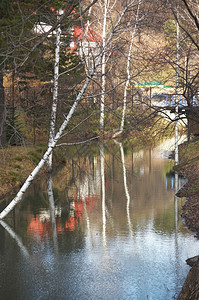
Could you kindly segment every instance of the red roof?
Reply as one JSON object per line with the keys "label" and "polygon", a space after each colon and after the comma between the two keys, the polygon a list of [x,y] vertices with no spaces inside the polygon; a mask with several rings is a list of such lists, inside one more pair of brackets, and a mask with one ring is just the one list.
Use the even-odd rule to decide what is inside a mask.
{"label": "red roof", "polygon": [[84,39],[85,37],[86,41],[91,42],[101,42],[102,40],[101,36],[96,33],[95,31],[90,28],[88,29],[88,33],[86,29],[88,27],[86,26],[83,28],[78,26],[74,26],[74,33],[73,33],[75,38],[79,39],[77,40],[82,40],[84,36]]}

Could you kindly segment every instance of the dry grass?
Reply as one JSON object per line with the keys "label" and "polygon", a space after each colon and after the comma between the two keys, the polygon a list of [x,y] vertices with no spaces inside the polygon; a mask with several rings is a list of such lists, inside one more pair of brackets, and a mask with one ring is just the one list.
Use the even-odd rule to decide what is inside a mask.
{"label": "dry grass", "polygon": [[24,181],[29,174],[34,168],[37,164],[44,153],[45,148],[44,144],[39,146],[28,146],[24,147],[16,146],[12,147],[10,146],[5,149],[1,149],[0,152],[1,159],[0,166],[0,198],[12,191],[14,187],[18,187],[22,185]]}

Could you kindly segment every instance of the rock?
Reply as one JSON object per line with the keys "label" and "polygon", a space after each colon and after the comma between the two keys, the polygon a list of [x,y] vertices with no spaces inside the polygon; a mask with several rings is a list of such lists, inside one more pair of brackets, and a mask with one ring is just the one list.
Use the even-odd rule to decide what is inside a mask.
{"label": "rock", "polygon": [[195,256],[187,259],[186,262],[188,265],[192,267],[193,265],[199,261],[199,255],[197,256]]}
{"label": "rock", "polygon": [[184,284],[182,289],[177,299],[180,300],[198,300],[199,298],[199,263],[198,256],[196,256],[197,258],[196,262],[194,263],[192,268],[190,270]]}

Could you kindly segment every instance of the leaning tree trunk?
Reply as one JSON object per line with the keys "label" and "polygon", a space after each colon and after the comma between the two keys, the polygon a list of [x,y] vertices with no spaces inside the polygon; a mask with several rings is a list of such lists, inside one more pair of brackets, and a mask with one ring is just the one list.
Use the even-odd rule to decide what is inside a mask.
{"label": "leaning tree trunk", "polygon": [[0,70],[0,147],[4,147],[6,143],[6,125],[5,127],[6,117],[5,96],[5,92],[3,84],[3,74]]}
{"label": "leaning tree trunk", "polygon": [[116,24],[108,38],[104,48],[100,54],[93,69],[90,74],[91,75],[87,77],[86,81],[75,100],[73,105],[70,110],[64,121],[60,127],[56,135],[51,144],[47,149],[39,163],[28,177],[15,197],[9,204],[0,214],[0,220],[4,218],[22,199],[23,195],[26,191],[38,173],[44,165],[48,159],[50,154],[51,154],[66,127],[73,115],[79,102],[93,77],[96,69],[99,65],[103,54],[110,42],[127,10],[133,4],[135,0],[129,3],[124,9],[121,14]]}

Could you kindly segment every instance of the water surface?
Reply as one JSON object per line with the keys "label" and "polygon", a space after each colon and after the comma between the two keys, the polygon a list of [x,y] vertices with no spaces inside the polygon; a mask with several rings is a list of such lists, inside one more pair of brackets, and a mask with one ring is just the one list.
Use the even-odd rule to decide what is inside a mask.
{"label": "water surface", "polygon": [[67,159],[65,166],[56,171],[52,178],[42,178],[29,189],[22,202],[0,227],[0,299],[71,299],[90,299],[95,300],[121,299],[140,300],[149,299],[158,300],[175,299],[179,293],[189,269],[185,262],[187,258],[198,254],[198,241],[194,238],[193,234],[186,229],[180,216],[180,210],[183,200],[175,197],[175,190],[184,183],[182,178],[177,178],[172,171],[173,162],[166,157],[165,151],[170,151],[169,147],[174,145],[173,141],[168,141],[153,149],[138,150],[124,148],[119,142],[110,148],[106,145],[96,146],[95,151],[87,147],[86,152],[77,150],[79,154]]}

